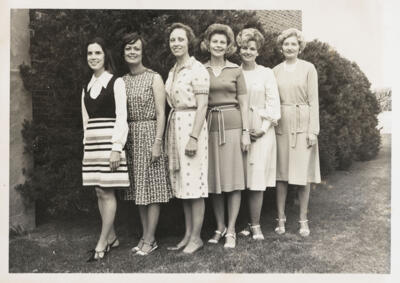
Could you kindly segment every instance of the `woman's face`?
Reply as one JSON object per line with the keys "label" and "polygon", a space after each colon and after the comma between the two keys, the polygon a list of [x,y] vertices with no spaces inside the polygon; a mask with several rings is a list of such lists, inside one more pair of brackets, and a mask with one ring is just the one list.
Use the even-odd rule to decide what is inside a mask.
{"label": "woman's face", "polygon": [[298,54],[299,54],[300,46],[296,36],[290,36],[283,41],[282,46],[282,50],[283,54],[286,59],[290,59],[297,58]]}
{"label": "woman's face", "polygon": [[247,44],[246,44],[240,48],[240,54],[242,62],[251,63],[255,62],[256,59],[259,54],[258,53],[257,46],[255,41],[248,41]]}
{"label": "woman's face", "polygon": [[105,56],[104,52],[102,48],[99,44],[95,43],[93,43],[88,45],[87,50],[87,59],[89,67],[95,72],[103,69],[104,71],[104,66]]}
{"label": "woman's face", "polygon": [[217,34],[213,34],[210,39],[210,50],[211,56],[218,57],[223,57],[227,51],[228,43],[226,35],[215,33]]}
{"label": "woman's face", "polygon": [[185,29],[180,28],[176,28],[171,32],[169,40],[169,44],[172,54],[177,57],[180,57],[185,55],[188,54],[188,46],[189,44]]}
{"label": "woman's face", "polygon": [[124,58],[126,62],[126,63],[131,64],[135,64],[133,65],[140,64],[142,61],[142,57],[143,53],[142,48],[142,44],[141,40],[137,40],[133,43],[131,42],[125,45],[124,50]]}

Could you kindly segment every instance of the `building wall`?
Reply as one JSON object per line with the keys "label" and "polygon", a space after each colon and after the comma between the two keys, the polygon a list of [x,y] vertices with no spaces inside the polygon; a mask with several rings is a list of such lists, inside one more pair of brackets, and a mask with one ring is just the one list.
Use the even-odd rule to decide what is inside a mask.
{"label": "building wall", "polygon": [[260,10],[256,12],[258,16],[260,21],[263,25],[266,31],[276,32],[280,32],[286,29],[291,28],[296,28],[302,30],[302,10]]}
{"label": "building wall", "polygon": [[31,95],[25,89],[22,82],[19,70],[19,66],[23,63],[30,64],[29,48],[30,44],[29,25],[29,10],[25,9],[12,9],[11,14],[10,66],[10,201],[10,228],[20,230],[29,230],[35,228],[35,208],[33,202],[26,202],[15,188],[16,186],[25,182],[25,177],[23,174],[23,168],[29,168],[32,164],[32,158],[28,155],[24,153],[24,144],[21,132],[24,120],[32,120],[32,102]]}

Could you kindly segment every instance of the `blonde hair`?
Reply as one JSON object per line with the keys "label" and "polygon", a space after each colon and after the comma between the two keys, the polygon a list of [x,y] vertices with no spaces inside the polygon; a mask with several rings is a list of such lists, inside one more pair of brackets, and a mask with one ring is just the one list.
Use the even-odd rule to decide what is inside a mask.
{"label": "blonde hair", "polygon": [[283,44],[284,41],[288,38],[292,36],[294,36],[296,37],[299,44],[300,49],[298,50],[301,52],[303,51],[306,45],[306,43],[301,31],[295,28],[290,28],[281,32],[277,39],[277,44],[279,48],[281,48]]}
{"label": "blonde hair", "polygon": [[222,34],[226,36],[227,38],[227,42],[228,44],[226,52],[226,56],[230,56],[236,52],[237,48],[235,43],[234,34],[232,30],[228,25],[215,23],[215,24],[210,25],[205,32],[205,35],[203,40],[201,43],[200,47],[202,51],[209,52],[210,42],[211,37],[215,34]]}
{"label": "blonde hair", "polygon": [[241,47],[246,45],[251,41],[255,41],[257,49],[258,50],[264,45],[264,41],[265,41],[264,37],[258,29],[254,28],[247,28],[240,31],[236,38],[237,45],[241,48]]}

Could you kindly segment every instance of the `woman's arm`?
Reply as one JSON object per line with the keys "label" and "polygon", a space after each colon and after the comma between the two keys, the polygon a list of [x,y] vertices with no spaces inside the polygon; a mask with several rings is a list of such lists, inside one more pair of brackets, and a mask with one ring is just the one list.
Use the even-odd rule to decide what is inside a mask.
{"label": "woman's arm", "polygon": [[152,148],[152,162],[156,161],[160,157],[161,153],[162,139],[165,127],[165,123],[166,119],[165,114],[165,110],[166,96],[164,84],[162,79],[159,74],[155,74],[153,81],[153,91],[155,103],[156,115],[156,136]]}
{"label": "woman's arm", "polygon": [[89,117],[86,109],[84,101],[84,97],[85,93],[83,89],[82,92],[82,97],[81,102],[82,116],[83,134],[83,144],[85,144],[86,136],[86,129]]}
{"label": "woman's arm", "polygon": [[307,76],[307,89],[308,99],[310,111],[310,116],[308,128],[308,139],[307,137],[308,146],[311,147],[317,143],[317,137],[319,133],[320,126],[319,125],[319,110],[318,87],[318,77],[317,72],[313,64],[310,69]]}
{"label": "woman's arm", "polygon": [[127,102],[125,85],[124,81],[120,78],[115,80],[114,88],[115,108],[116,119],[112,137],[111,142],[113,143],[112,148],[112,152],[110,158],[110,164],[111,170],[115,170],[119,167],[120,159],[120,155],[126,142],[128,133],[127,114]]}
{"label": "woman's arm", "polygon": [[250,139],[249,126],[248,117],[249,105],[248,107],[249,101],[249,97],[247,93],[247,90],[243,73],[241,70],[240,73],[238,77],[237,78],[237,97],[239,104],[241,114],[242,124],[242,130],[241,145],[242,151],[246,151],[248,150],[251,143]]}

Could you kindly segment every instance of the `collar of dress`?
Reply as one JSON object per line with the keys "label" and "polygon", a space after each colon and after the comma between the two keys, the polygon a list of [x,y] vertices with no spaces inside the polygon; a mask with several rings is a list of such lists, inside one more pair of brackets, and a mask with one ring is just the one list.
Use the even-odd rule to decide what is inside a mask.
{"label": "collar of dress", "polygon": [[91,79],[88,84],[88,91],[93,86],[96,81],[97,81],[105,88],[107,87],[108,83],[112,77],[113,75],[108,72],[109,71],[105,71],[97,78],[93,75],[95,74],[93,74]]}
{"label": "collar of dress", "polygon": [[[239,67],[238,65],[226,59],[225,61],[225,65],[223,66],[222,70],[226,68],[235,68]],[[203,65],[207,68],[211,68],[210,60],[208,61]]]}

